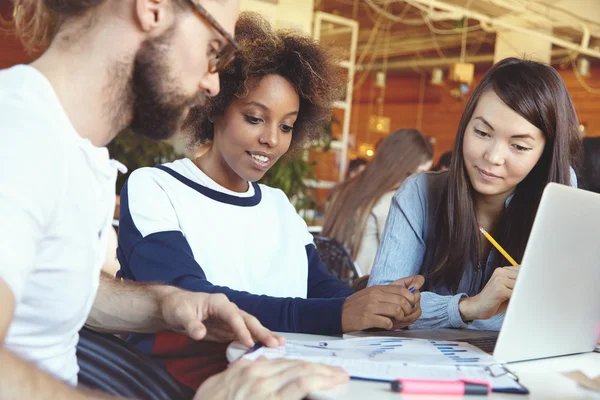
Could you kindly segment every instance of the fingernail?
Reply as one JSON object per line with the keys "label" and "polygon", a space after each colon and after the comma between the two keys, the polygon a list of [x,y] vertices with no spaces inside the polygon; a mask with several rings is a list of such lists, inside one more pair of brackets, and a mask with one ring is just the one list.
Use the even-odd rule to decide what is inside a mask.
{"label": "fingernail", "polygon": [[414,293],[416,289],[415,289],[414,285],[413,287],[410,287],[409,290],[411,293]]}

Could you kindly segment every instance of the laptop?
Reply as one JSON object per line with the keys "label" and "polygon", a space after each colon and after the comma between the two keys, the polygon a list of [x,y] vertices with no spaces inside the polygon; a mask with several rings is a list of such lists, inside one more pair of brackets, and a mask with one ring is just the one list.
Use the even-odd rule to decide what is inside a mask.
{"label": "laptop", "polygon": [[384,336],[416,337],[437,340],[451,340],[468,342],[492,354],[500,363],[505,363],[567,355],[594,351],[600,332],[600,194],[551,183],[545,188],[525,251],[517,281],[500,332],[448,329],[424,330],[420,329],[395,332],[378,332],[373,334]]}

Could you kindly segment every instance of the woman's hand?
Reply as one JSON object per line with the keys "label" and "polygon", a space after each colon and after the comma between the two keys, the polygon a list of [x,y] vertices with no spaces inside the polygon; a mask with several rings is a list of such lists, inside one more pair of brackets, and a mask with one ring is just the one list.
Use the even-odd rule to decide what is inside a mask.
{"label": "woman's hand", "polygon": [[520,266],[496,268],[488,282],[480,293],[474,297],[461,299],[459,303],[459,310],[463,321],[471,321],[479,319],[488,319],[497,314],[506,310],[507,304],[511,297],[514,286],[519,272]]}

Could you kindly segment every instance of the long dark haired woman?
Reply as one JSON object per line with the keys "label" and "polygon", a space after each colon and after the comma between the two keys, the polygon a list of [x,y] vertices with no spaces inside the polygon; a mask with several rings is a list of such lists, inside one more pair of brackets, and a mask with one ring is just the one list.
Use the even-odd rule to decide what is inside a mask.
{"label": "long dark haired woman", "polygon": [[478,231],[479,224],[490,232],[517,262],[522,258],[542,193],[547,183],[552,182],[576,186],[575,170],[580,166],[581,144],[578,138],[578,121],[570,98],[561,78],[553,68],[536,62],[510,58],[500,62],[490,69],[475,90],[467,105],[459,125],[449,172],[424,174],[409,178],[394,196],[385,232],[371,274],[369,285],[380,284],[416,273],[427,276],[421,303],[423,314],[413,327],[465,327],[485,329],[500,329],[504,312],[520,267],[503,267],[509,264]]}

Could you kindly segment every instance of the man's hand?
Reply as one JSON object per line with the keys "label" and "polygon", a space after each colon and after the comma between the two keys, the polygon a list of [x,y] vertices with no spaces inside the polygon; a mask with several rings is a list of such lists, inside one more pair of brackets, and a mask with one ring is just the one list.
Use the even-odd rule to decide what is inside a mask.
{"label": "man's hand", "polygon": [[232,341],[236,339],[245,345],[251,347],[258,341],[269,347],[275,347],[285,344],[285,338],[276,335],[261,325],[256,318],[242,311],[223,294],[194,293],[181,290],[174,290],[163,298],[161,305],[162,315],[170,330],[184,334],[195,340],[205,339],[222,342]]}
{"label": "man's hand", "polygon": [[213,399],[218,400],[263,400],[299,400],[304,398],[311,392],[329,389],[337,385],[348,381],[348,376],[343,370],[324,365],[284,359],[268,360],[260,359],[256,361],[249,361],[243,360],[235,362],[229,369],[208,379],[199,389],[193,400]]}
{"label": "man's hand", "polygon": [[343,305],[342,318],[342,332],[348,332],[370,328],[397,329],[407,326],[415,322],[421,316],[420,299],[420,289],[425,281],[421,275],[415,275],[395,281],[388,285],[375,286],[364,289],[347,298]]}
{"label": "man's hand", "polygon": [[497,314],[505,311],[512,294],[513,289],[517,278],[520,267],[518,266],[505,267],[497,268],[481,292],[476,296],[469,298],[463,298],[459,303],[459,310],[463,321],[471,321],[479,319],[488,319]]}

